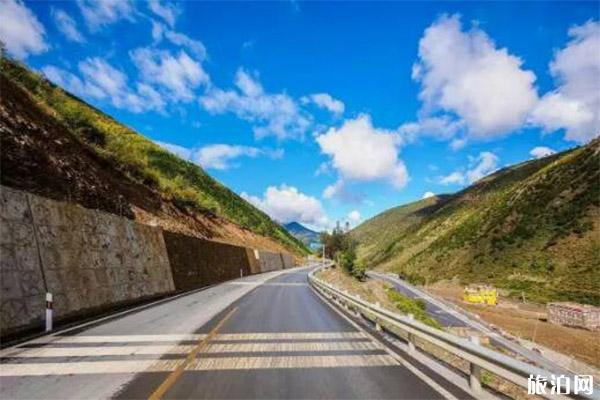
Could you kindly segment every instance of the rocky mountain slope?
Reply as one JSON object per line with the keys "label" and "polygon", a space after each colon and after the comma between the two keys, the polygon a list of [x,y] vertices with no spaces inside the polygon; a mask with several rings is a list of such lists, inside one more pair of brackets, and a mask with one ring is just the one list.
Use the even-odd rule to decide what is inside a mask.
{"label": "rocky mountain slope", "polygon": [[266,215],[210,176],[197,165],[183,160],[57,86],[15,61],[3,57],[0,61],[0,84],[1,184],[55,199],[75,202],[89,208],[99,209],[178,232],[205,238],[277,251],[286,249],[301,255],[307,251],[304,245]]}
{"label": "rocky mountain slope", "polygon": [[538,160],[529,161],[498,171],[456,194],[434,197],[389,210],[365,222],[350,232],[359,243],[358,254],[370,267],[397,272],[412,282],[423,284],[445,279],[457,279],[462,283],[489,283],[504,289],[509,295],[518,296],[525,294],[527,298],[542,302],[553,300],[569,300],[600,305],[600,138],[587,145]]}

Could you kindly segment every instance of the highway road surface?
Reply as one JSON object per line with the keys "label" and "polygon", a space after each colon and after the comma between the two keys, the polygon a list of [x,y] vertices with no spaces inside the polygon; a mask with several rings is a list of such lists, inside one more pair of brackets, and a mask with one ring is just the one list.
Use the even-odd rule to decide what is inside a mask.
{"label": "highway road surface", "polygon": [[307,268],[250,276],[139,308],[2,350],[0,370],[0,399],[61,398],[191,399],[195,398],[244,399],[277,398],[329,398],[430,399],[451,398],[456,389],[445,390],[443,379],[432,379],[378,342],[368,333],[330,307],[312,291],[307,282]]}
{"label": "highway road surface", "polygon": [[371,271],[366,274],[371,277],[383,280],[393,285],[396,290],[411,298],[415,298],[422,299],[426,304],[426,308],[430,315],[444,326],[451,327],[469,327],[488,336],[493,344],[517,354],[543,368],[563,374],[576,373],[578,371],[569,371],[562,366],[549,360],[541,355],[514,342],[504,337],[480,322],[473,319],[467,315],[458,311],[441,301],[432,296],[400,279],[390,275]]}

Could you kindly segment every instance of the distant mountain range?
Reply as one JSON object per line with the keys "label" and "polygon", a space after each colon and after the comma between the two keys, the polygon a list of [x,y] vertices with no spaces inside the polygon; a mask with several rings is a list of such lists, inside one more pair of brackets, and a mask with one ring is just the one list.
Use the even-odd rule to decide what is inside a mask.
{"label": "distant mountain range", "polygon": [[395,272],[412,282],[424,284],[444,279],[457,279],[462,283],[489,283],[505,290],[509,295],[518,296],[525,294],[528,299],[544,302],[558,300],[567,300],[600,305],[600,138],[587,145],[540,159],[528,161],[502,169],[455,194],[436,196],[388,210],[366,221],[350,232],[358,242],[357,255],[370,267]]}
{"label": "distant mountain range", "polygon": [[308,228],[297,222],[289,222],[291,223],[284,224],[284,228],[296,238],[302,242],[307,246],[314,249],[319,246],[320,241],[319,237],[320,235],[319,233]]}

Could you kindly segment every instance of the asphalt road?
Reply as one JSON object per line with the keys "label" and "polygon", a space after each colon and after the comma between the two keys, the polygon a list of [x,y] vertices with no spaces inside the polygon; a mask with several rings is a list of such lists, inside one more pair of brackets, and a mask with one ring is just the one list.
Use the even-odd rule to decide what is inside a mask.
{"label": "asphalt road", "polygon": [[261,398],[323,398],[436,399],[442,397],[428,382],[403,365],[386,349],[326,305],[307,285],[307,269],[301,269],[246,277],[201,291],[26,343],[0,351],[0,398],[178,398],[256,399]]}
{"label": "asphalt road", "polygon": [[559,374],[568,374],[573,373],[558,364],[549,360],[541,355],[514,342],[504,337],[480,322],[470,318],[467,315],[457,311],[430,295],[414,287],[402,280],[389,275],[370,271],[367,273],[370,277],[380,279],[392,284],[396,290],[411,298],[419,298],[426,302],[426,308],[430,315],[444,326],[451,327],[469,327],[483,333],[489,337],[491,342],[498,347],[503,348],[528,360],[541,367]]}

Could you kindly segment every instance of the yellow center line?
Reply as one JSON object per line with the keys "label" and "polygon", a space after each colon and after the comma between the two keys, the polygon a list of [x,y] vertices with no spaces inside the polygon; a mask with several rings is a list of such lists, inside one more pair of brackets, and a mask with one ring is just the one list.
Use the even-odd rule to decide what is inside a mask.
{"label": "yellow center line", "polygon": [[235,307],[211,330],[207,336],[200,340],[195,347],[187,356],[183,363],[182,363],[174,370],[167,377],[155,391],[150,395],[149,400],[159,400],[168,391],[184,372],[186,367],[193,361],[194,361],[199,352],[206,347],[211,339],[217,334],[219,330],[234,313],[238,309]]}

